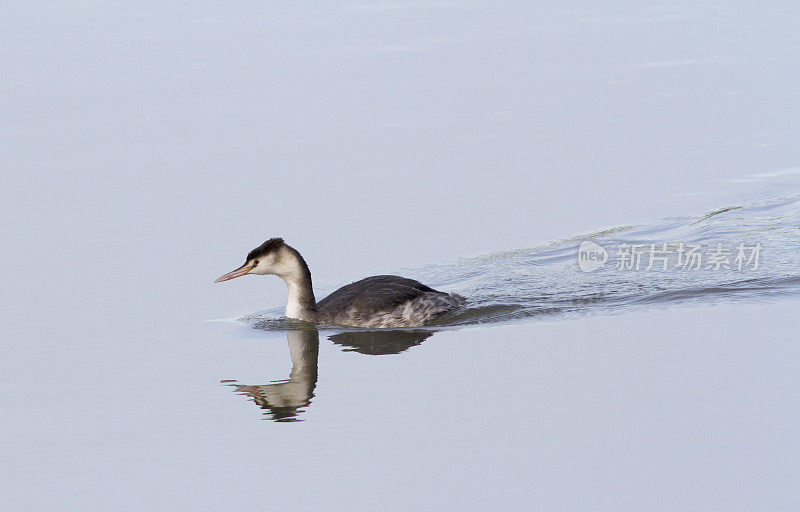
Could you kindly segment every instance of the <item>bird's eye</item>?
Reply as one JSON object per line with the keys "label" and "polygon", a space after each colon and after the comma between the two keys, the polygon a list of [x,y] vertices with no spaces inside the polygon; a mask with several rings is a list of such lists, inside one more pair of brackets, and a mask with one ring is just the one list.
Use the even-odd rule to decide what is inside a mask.
{"label": "bird's eye", "polygon": [[254,264],[256,267],[259,263],[259,260],[254,260]]}

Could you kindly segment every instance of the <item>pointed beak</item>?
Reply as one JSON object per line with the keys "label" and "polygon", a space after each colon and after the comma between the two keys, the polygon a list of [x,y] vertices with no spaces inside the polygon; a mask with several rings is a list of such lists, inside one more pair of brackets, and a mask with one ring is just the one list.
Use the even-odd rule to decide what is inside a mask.
{"label": "pointed beak", "polygon": [[246,264],[233,271],[221,276],[213,282],[217,283],[225,281],[248,274],[255,266]]}

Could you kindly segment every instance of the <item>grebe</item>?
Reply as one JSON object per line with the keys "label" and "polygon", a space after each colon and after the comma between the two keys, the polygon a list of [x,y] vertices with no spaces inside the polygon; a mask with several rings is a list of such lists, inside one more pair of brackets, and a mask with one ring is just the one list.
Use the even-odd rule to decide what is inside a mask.
{"label": "grebe", "polygon": [[316,302],[312,287],[311,274],[307,264],[298,251],[285,243],[282,238],[271,238],[248,254],[244,265],[233,271],[218,278],[215,283],[225,281],[248,274],[276,275],[284,280],[288,289],[288,295],[285,313],[287,318],[319,324],[369,328],[408,327],[419,327],[456,308],[464,302],[463,297],[435,290],[415,280],[392,275],[371,276],[339,288],[321,301]]}

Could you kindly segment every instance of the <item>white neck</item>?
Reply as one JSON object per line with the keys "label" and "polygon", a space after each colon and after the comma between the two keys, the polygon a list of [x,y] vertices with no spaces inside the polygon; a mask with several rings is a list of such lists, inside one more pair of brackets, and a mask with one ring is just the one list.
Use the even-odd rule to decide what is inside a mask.
{"label": "white neck", "polygon": [[297,251],[285,244],[277,254],[271,255],[272,260],[266,263],[266,267],[260,271],[264,274],[273,274],[283,279],[287,286],[288,294],[285,314],[287,318],[296,319],[308,322],[315,323],[317,319],[315,298],[314,296],[310,272],[306,263]]}
{"label": "white neck", "polygon": [[285,314],[287,318],[296,319],[311,322],[316,322],[316,317],[315,311],[309,311],[307,307],[301,302],[304,292],[303,287],[297,281],[289,279],[285,279],[287,286],[288,294]]}

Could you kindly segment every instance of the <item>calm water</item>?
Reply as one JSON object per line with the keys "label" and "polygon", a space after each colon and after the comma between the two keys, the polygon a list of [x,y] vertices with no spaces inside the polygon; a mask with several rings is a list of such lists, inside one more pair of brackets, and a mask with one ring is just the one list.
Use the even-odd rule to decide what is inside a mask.
{"label": "calm water", "polygon": [[[717,3],[611,3],[566,7],[478,2],[289,4],[22,2],[7,9],[0,21],[0,113],[0,202],[3,356],[0,360],[2,491],[6,508],[17,510],[420,510],[501,508],[511,510],[797,510],[800,467],[797,361],[800,162],[796,8]],[[309,260],[318,297],[364,275],[397,272],[470,298],[466,309],[429,328],[386,332],[302,328],[281,318],[286,288],[276,279],[254,277],[213,286],[214,278],[240,263],[247,251],[270,236],[283,236]],[[686,270],[670,269],[615,269],[621,247],[665,243],[761,247],[759,268]],[[606,267],[582,273],[576,252],[584,240],[608,250]]]}
{"label": "calm water", "polygon": [[[459,327],[527,320],[531,322],[565,320],[587,315],[628,313],[643,309],[661,309],[671,305],[760,304],[781,299],[797,299],[800,291],[800,194],[788,192],[800,190],[800,170],[787,170],[779,173],[745,178],[759,192],[753,200],[693,216],[675,217],[647,225],[621,226],[532,248],[498,253],[400,272],[468,298],[464,307],[437,320],[431,327],[390,330],[366,330],[323,327],[322,335],[343,349],[369,355],[399,354],[426,341],[437,332]],[[316,385],[320,332],[299,322],[285,320],[280,308],[246,315],[238,320],[259,330],[287,332],[293,369],[288,380],[261,386],[240,385],[235,381],[224,382],[266,410],[267,417],[280,421],[296,420],[300,411],[309,405]],[[611,252],[604,266],[581,269],[578,263],[580,242],[590,240]]]}

